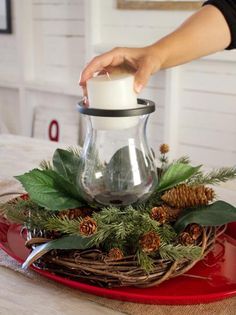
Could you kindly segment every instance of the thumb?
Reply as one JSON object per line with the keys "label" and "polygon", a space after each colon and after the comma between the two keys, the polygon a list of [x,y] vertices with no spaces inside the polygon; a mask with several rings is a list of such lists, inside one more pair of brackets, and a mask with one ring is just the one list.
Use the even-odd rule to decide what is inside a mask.
{"label": "thumb", "polygon": [[134,88],[137,93],[141,93],[140,92],[147,83],[153,71],[153,66],[151,61],[149,60],[145,60],[141,63],[140,63],[139,67],[135,75],[135,77]]}

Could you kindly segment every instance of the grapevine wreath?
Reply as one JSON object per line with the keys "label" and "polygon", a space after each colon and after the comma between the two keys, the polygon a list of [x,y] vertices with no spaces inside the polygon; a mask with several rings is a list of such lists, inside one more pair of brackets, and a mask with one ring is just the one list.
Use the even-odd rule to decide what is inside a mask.
{"label": "grapevine wreath", "polygon": [[211,251],[218,235],[222,232],[223,226],[229,222],[236,221],[236,208],[222,200],[217,200],[212,185],[232,179],[236,177],[236,167],[215,169],[209,172],[203,172],[201,166],[192,167],[188,157],[183,157],[169,163],[168,156],[169,146],[165,144],[160,146],[159,166],[157,170],[159,181],[153,194],[144,202],[138,203],[123,207],[105,206],[86,202],[76,184],[76,177],[81,161],[80,150],[72,147],[67,150],[57,149],[54,154],[52,161],[43,161],[38,168],[16,177],[23,185],[27,194],[0,206],[9,221],[21,224],[27,231],[27,237],[26,246],[32,250],[22,267],[26,268],[32,264],[37,267],[78,281],[106,287],[125,286],[148,287],[156,285],[170,278],[178,276],[186,272]]}

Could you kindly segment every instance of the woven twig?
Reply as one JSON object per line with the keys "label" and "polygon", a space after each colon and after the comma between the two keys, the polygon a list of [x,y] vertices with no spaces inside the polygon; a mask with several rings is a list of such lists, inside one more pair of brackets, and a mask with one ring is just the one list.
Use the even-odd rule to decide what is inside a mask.
{"label": "woven twig", "polygon": [[[186,259],[176,261],[157,259],[153,261],[153,270],[148,274],[140,267],[135,256],[127,256],[119,260],[114,260],[110,259],[101,251],[97,249],[91,249],[82,251],[74,250],[67,251],[61,250],[51,251],[34,264],[39,268],[76,280],[88,282],[96,285],[110,287],[135,286],[136,287],[149,287],[157,285],[171,278],[179,276],[185,273],[194,266],[197,262],[205,257],[212,249],[218,234],[222,234],[222,228],[209,227],[205,227],[201,237],[197,245],[202,248],[202,252],[200,258],[194,261]],[[27,246],[35,247],[40,243],[47,242],[48,239],[42,237],[42,231],[37,235],[36,231],[30,233],[30,240],[27,242]]]}

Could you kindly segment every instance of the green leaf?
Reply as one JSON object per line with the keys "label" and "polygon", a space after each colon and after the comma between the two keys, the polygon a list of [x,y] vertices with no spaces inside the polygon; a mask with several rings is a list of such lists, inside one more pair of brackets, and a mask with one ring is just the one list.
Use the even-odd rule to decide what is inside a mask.
{"label": "green leaf", "polygon": [[201,167],[202,166],[193,167],[190,165],[183,163],[174,163],[173,165],[172,163],[161,178],[160,182],[157,188],[157,191],[162,191],[164,190],[169,189],[186,180],[196,173]]}
{"label": "green leaf", "polygon": [[81,161],[80,157],[72,152],[67,150],[59,149],[57,149],[54,154],[53,157],[53,166],[55,171],[66,179],[70,182],[74,184],[76,184],[76,177],[77,177]]}
{"label": "green leaf", "polygon": [[47,243],[37,246],[30,254],[25,261],[22,266],[24,269],[28,268],[31,264],[51,250],[61,249],[62,250],[77,249],[82,250],[86,249],[90,247],[91,237],[84,237],[76,235],[71,235],[73,236],[69,236],[54,240],[50,241]]}
{"label": "green leaf", "polygon": [[67,195],[72,197],[76,199],[76,200],[80,200],[83,205],[85,203],[80,193],[75,184],[72,183],[67,180],[62,176],[56,172],[52,170],[48,170],[44,172],[54,180],[55,187],[56,187],[61,191],[65,192]]}
{"label": "green leaf", "polygon": [[196,223],[202,226],[218,226],[226,224],[230,222],[236,222],[236,208],[233,206],[223,201],[219,200],[212,204],[204,207],[192,209],[187,209],[180,217],[176,222],[173,228],[178,232],[184,230],[187,225],[192,223]]}
{"label": "green leaf", "polygon": [[[53,171],[48,170],[43,171],[38,169],[32,169],[34,170],[19,176],[14,177],[20,181],[23,186],[28,193],[31,199],[36,203],[41,206],[51,210],[62,210],[71,208],[75,208],[81,206],[81,200],[78,200],[70,196],[66,191],[62,189],[62,185],[64,188],[63,181],[60,186],[55,182],[55,178],[51,175]],[[66,184],[65,186],[66,190],[67,188]]]}

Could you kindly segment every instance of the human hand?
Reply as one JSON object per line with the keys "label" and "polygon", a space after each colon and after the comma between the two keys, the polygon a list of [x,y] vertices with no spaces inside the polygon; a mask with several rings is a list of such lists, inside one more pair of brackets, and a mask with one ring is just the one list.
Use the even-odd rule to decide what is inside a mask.
{"label": "human hand", "polygon": [[83,92],[84,96],[87,96],[86,81],[90,79],[96,73],[102,73],[106,72],[110,73],[119,72],[133,72],[135,76],[134,89],[138,94],[147,83],[149,78],[152,74],[160,69],[161,62],[151,45],[143,48],[127,48],[123,47],[115,48],[103,54],[96,57],[90,61],[86,67],[82,71],[80,80],[79,85],[83,88]]}

